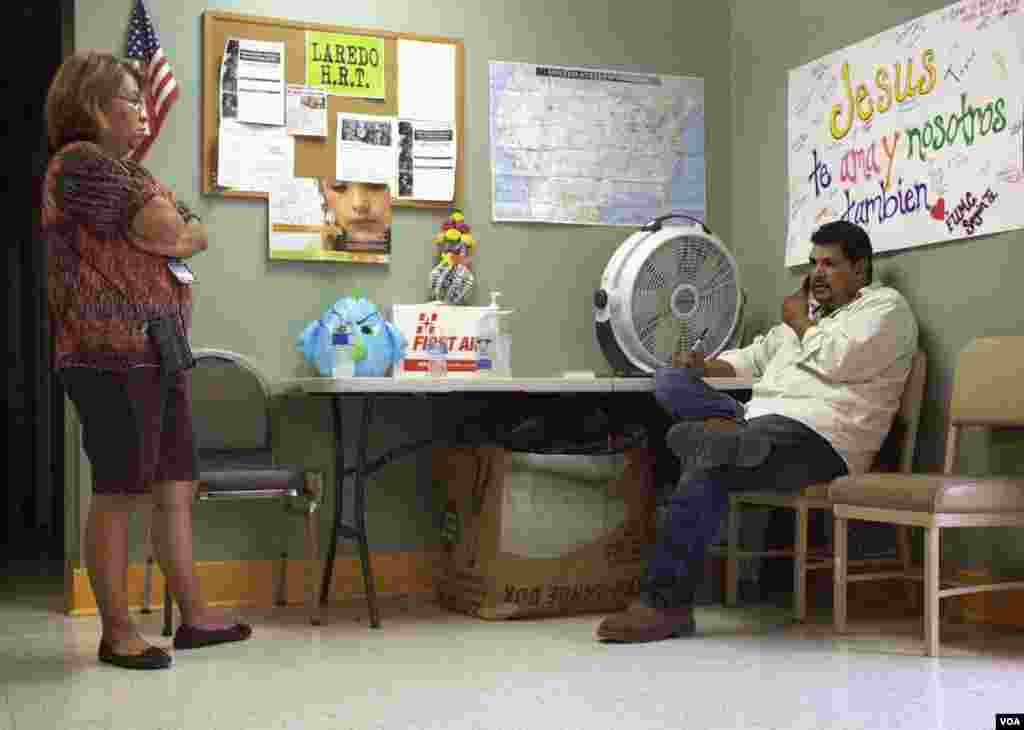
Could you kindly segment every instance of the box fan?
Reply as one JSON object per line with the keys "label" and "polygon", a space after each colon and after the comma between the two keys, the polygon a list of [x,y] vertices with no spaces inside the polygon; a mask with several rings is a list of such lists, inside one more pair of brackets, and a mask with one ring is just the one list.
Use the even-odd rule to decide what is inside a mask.
{"label": "box fan", "polygon": [[[684,215],[670,214],[653,219],[627,238],[617,249],[604,269],[599,288],[594,295],[594,311],[597,340],[606,358],[617,374],[644,376],[670,363],[674,353],[691,349],[705,330],[702,348],[708,358],[738,344],[742,335],[743,296],[738,268],[733,255],[701,221]],[[685,225],[665,223],[677,218],[693,222]]]}

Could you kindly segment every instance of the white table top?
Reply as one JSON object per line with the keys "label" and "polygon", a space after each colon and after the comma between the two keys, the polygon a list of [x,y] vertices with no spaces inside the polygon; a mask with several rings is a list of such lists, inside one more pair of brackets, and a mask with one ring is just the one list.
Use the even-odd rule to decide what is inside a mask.
{"label": "white table top", "polygon": [[[601,392],[652,392],[654,387],[653,377],[501,377],[497,376],[475,377],[443,377],[417,376],[413,377],[343,377],[339,378],[311,377],[282,380],[275,384],[275,393],[286,394],[428,394],[490,392],[565,393]],[[754,381],[747,378],[704,378],[708,385],[719,390],[741,390],[751,388]]]}

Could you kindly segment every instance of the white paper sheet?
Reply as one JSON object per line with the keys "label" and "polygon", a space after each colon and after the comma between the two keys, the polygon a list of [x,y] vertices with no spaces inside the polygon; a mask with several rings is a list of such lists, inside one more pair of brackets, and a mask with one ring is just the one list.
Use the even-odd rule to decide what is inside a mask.
{"label": "white paper sheet", "polygon": [[301,85],[289,84],[287,90],[287,130],[289,134],[297,136],[327,137],[327,111],[326,94],[323,90]]}
{"label": "white paper sheet", "polygon": [[270,259],[294,259],[303,260],[314,258],[322,247],[320,242],[322,221],[321,201],[316,178],[288,178],[277,178],[268,191],[268,251]]}
{"label": "white paper sheet", "polygon": [[270,125],[284,125],[285,92],[284,43],[241,39],[228,39],[225,44],[221,76],[222,100],[222,118],[232,118],[237,121]]}
{"label": "white paper sheet", "polygon": [[283,127],[244,124],[230,120],[222,120],[219,131],[217,185],[240,191],[265,192],[270,190],[277,179],[293,177],[294,172],[294,138],[288,135]]}
{"label": "white paper sheet", "polygon": [[340,180],[389,184],[394,189],[397,167],[397,138],[396,121],[395,117],[338,113],[337,132],[336,178]]}
{"label": "white paper sheet", "polygon": [[450,122],[426,121],[401,118],[398,123],[398,166],[397,197],[402,198],[435,201],[452,201],[454,197],[457,150],[454,125]]}
{"label": "white paper sheet", "polygon": [[276,179],[268,191],[270,223],[297,226],[310,226],[319,229],[322,223],[321,199],[316,178],[297,178],[290,177]]}
{"label": "white paper sheet", "polygon": [[455,46],[447,43],[438,43],[400,39],[397,47],[398,65],[401,70],[398,81],[398,116],[404,118],[430,119],[455,122]]}

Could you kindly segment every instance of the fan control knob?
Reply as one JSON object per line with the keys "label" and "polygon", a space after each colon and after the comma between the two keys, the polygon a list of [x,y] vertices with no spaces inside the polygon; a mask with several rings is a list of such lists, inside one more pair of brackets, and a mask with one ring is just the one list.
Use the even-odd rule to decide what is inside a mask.
{"label": "fan control knob", "polygon": [[604,309],[608,303],[608,295],[605,289],[598,289],[594,295],[594,304],[597,309]]}

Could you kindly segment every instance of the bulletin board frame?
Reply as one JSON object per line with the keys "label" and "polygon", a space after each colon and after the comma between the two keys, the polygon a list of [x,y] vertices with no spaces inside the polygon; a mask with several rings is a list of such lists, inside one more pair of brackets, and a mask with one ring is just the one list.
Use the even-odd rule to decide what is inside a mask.
{"label": "bulletin board frame", "polygon": [[398,77],[400,73],[397,50],[399,39],[453,45],[455,53],[454,77],[456,163],[454,201],[435,201],[393,197],[393,206],[400,207],[447,209],[460,206],[463,199],[464,141],[464,47],[462,39],[299,21],[208,10],[203,12],[203,38],[201,112],[201,192],[205,195],[218,195],[231,198],[266,199],[269,193],[232,190],[217,185],[217,150],[220,115],[219,104],[219,75],[225,43],[228,38],[285,42],[285,82],[295,84],[304,83],[305,59],[305,32],[321,31],[380,38],[391,61],[385,70],[386,99],[382,101],[328,95],[328,135],[326,140],[296,137],[295,168],[300,175],[304,168],[328,169],[324,156],[330,156],[330,170],[334,169],[338,112],[394,116],[398,114]]}

